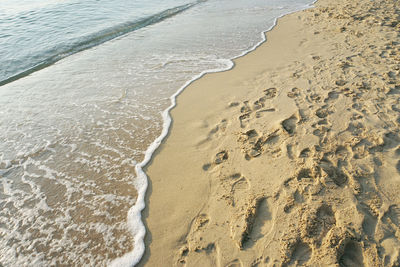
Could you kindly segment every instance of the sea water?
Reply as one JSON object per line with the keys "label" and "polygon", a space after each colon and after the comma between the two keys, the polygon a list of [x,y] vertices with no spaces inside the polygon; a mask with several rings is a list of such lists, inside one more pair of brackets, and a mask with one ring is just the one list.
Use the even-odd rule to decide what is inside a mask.
{"label": "sea water", "polygon": [[311,0],[209,0],[205,1],[177,0],[1,0],[0,8],[0,266],[46,266],[63,264],[73,266],[135,265],[145,249],[143,242],[144,228],[140,218],[147,181],[142,168],[167,132],[170,122],[168,111],[175,103],[175,97],[189,82],[207,72],[230,69],[234,63],[230,60],[251,50],[264,40],[262,33],[273,26],[277,17],[309,6]]}

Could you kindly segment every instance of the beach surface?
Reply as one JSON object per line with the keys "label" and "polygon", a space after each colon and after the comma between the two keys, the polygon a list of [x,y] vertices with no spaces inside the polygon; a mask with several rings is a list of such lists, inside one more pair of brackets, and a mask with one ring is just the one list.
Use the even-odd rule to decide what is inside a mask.
{"label": "beach surface", "polygon": [[400,100],[400,7],[397,0],[377,0],[338,1],[319,0],[314,8],[288,15],[278,20],[277,26],[267,34],[267,42],[245,56],[235,60],[235,67],[228,71],[206,75],[189,85],[177,99],[177,107],[170,112],[173,119],[170,133],[158,150],[146,171],[149,178],[146,209],[143,218],[148,231],[146,239],[147,250],[139,266],[400,266]]}

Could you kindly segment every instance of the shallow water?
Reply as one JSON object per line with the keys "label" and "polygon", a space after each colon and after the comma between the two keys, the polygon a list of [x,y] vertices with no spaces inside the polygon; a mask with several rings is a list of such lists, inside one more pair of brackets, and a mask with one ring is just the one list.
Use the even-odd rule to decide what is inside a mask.
{"label": "shallow water", "polygon": [[[170,105],[170,97],[187,82],[204,71],[225,69],[231,66],[230,59],[250,49],[262,40],[261,32],[272,26],[276,17],[305,7],[311,1],[271,0],[208,0],[191,5],[182,12],[143,27],[131,28],[130,32],[97,45],[69,56],[48,67],[0,87],[0,251],[0,263],[6,266],[31,264],[38,266],[61,263],[71,265],[103,265],[133,249],[133,239],[126,221],[127,211],[136,202],[135,165],[143,159],[147,148],[161,132],[163,124],[161,113]],[[26,70],[55,54],[65,53],[76,40],[92,40],[96,34],[118,28],[124,23],[128,24],[188,3],[184,1],[85,1],[23,1],[17,4],[13,1],[7,0],[0,3],[0,60],[3,64],[0,74],[3,80]]]}

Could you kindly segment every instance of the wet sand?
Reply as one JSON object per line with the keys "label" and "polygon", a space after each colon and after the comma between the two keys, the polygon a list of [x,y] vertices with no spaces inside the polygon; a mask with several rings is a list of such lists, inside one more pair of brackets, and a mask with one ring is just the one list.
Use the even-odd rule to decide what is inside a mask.
{"label": "wet sand", "polygon": [[148,230],[146,241],[148,248],[140,265],[157,266],[398,266],[400,262],[400,134],[400,79],[400,10],[396,0],[378,0],[337,1],[319,0],[315,8],[291,14],[280,19],[276,27],[267,34],[267,42],[245,56],[237,59],[232,70],[205,76],[191,84],[177,99],[177,106],[171,113],[173,122],[169,136],[161,146],[147,170],[150,185],[147,196],[147,208],[144,212],[145,223]]}

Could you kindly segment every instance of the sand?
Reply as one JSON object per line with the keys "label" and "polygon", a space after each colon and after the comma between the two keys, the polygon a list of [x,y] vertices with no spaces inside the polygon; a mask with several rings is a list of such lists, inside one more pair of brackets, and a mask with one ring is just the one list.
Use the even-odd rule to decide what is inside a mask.
{"label": "sand", "polygon": [[178,105],[172,112],[173,122],[170,134],[155,155],[147,171],[150,184],[147,196],[147,208],[143,213],[148,232],[146,240],[148,248],[140,266],[400,266],[400,101],[400,6],[397,0],[376,0],[338,1],[319,0],[315,8],[291,14],[280,19],[276,27],[267,34],[267,42],[249,54],[234,61],[236,66],[230,71],[207,75],[191,84],[178,98]]}

